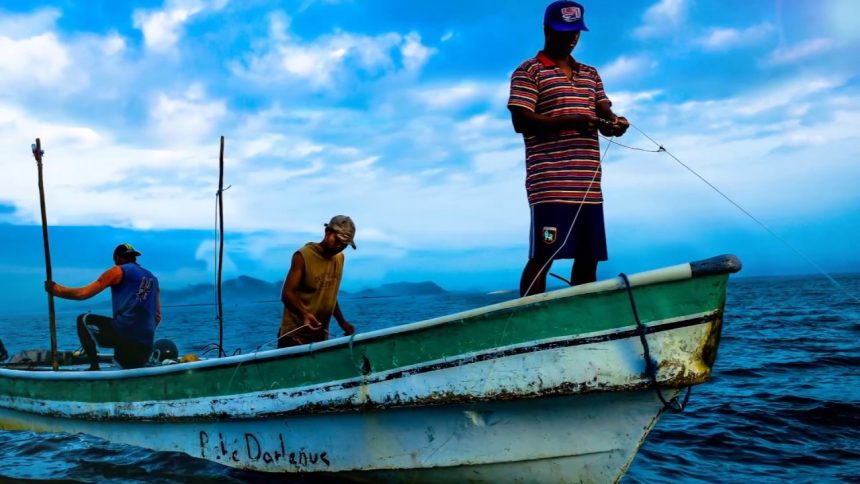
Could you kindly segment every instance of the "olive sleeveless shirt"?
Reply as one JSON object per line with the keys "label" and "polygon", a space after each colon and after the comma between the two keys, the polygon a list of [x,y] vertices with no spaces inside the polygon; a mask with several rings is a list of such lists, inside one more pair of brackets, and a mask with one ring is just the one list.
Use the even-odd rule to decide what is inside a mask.
{"label": "olive sleeveless shirt", "polygon": [[[332,257],[326,257],[321,244],[314,242],[310,242],[297,251],[304,259],[305,270],[303,277],[299,284],[298,293],[300,300],[323,326],[318,330],[312,330],[308,328],[303,328],[290,334],[292,338],[301,343],[307,343],[327,340],[329,333],[329,324],[334,311],[343,271],[344,261],[344,253],[339,253]],[[280,328],[279,335],[283,335],[290,332],[303,325],[303,317],[285,306]]]}

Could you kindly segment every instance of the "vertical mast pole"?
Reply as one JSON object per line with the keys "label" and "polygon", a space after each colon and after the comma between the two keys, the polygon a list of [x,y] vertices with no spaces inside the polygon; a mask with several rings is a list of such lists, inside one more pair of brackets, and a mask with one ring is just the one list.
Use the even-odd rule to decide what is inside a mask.
{"label": "vertical mast pole", "polygon": [[[44,249],[46,269],[46,281],[52,281],[52,270],[47,225],[45,195],[43,179],[42,151],[40,139],[36,138],[35,143],[32,147],[32,151],[37,163],[38,175],[38,184],[40,199],[43,243]],[[59,366],[58,362],[57,343],[54,299],[53,294],[48,293],[48,304],[51,350],[51,361],[53,370],[57,371]]]}

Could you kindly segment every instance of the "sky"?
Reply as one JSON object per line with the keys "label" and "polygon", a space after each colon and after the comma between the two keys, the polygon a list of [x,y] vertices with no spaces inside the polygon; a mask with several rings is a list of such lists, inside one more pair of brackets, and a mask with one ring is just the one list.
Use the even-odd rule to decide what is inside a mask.
{"label": "sky", "polygon": [[[451,290],[514,289],[527,256],[529,213],[524,186],[523,138],[513,131],[506,105],[511,71],[542,48],[544,1],[498,0],[415,2],[376,0],[164,0],[135,2],[6,0],[0,6],[0,239],[0,303],[43,302],[45,271],[36,165],[29,148],[38,136],[45,150],[44,177],[54,280],[67,286],[89,283],[110,265],[113,246],[129,241],[143,253],[139,261],[155,272],[166,289],[214,280],[215,213],[220,135],[225,137],[225,279],[243,274],[271,281],[281,280],[297,247],[322,238],[324,222],[337,213],[355,219],[357,251],[348,250],[342,288],[353,290],[389,282],[432,280]],[[587,26],[573,56],[599,70],[615,110],[635,125],[619,142],[642,149],[655,150],[653,139],[768,228],[769,232],[667,154],[632,150],[604,143],[603,182],[610,261],[600,264],[599,277],[652,269],[730,252],[741,257],[746,276],[860,271],[860,162],[860,55],[860,3],[849,0],[801,1],[603,0],[584,2]],[[552,272],[568,276],[570,261],[559,261]]]}

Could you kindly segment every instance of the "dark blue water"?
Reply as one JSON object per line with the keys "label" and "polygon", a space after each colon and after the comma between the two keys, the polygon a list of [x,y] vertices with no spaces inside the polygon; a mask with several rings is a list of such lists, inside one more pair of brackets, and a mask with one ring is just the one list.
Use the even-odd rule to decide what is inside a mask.
{"label": "dark blue water", "polygon": [[[680,414],[665,414],[635,459],[624,481],[631,483],[715,481],[722,482],[860,482],[860,304],[853,302],[824,278],[738,278],[730,283],[723,338],[713,377],[709,383],[695,387],[687,410]],[[265,482],[271,477],[236,471],[180,454],[152,452],[84,436],[0,431],[0,480],[60,480],[86,482]],[[363,331],[439,316],[504,300],[514,295],[449,294],[441,296],[341,300],[345,316]],[[273,340],[282,309],[277,302],[225,307],[225,348],[247,353]],[[159,336],[177,341],[181,353],[203,353],[218,339],[213,307],[167,307]],[[48,346],[46,317],[14,318],[0,316],[0,335],[11,352]],[[67,309],[58,313],[58,337],[61,348],[77,348],[73,315],[88,308],[84,302],[71,311]],[[860,295],[860,275],[836,278],[851,294]],[[311,476],[290,482],[317,482]]]}

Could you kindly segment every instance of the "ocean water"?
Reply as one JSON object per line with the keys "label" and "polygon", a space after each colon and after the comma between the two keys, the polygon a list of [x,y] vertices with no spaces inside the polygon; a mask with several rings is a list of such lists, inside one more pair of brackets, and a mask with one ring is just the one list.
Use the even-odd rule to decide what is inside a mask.
{"label": "ocean water", "polygon": [[[687,410],[679,414],[666,413],[646,440],[623,481],[628,483],[693,482],[860,482],[860,303],[854,302],[821,276],[786,278],[735,278],[730,281],[723,337],[712,380],[694,388]],[[153,452],[80,435],[0,431],[0,481],[135,482],[268,482],[273,477],[233,470],[177,453]],[[478,307],[515,297],[510,294],[473,294],[340,300],[345,316],[362,332]],[[225,346],[229,352],[271,348],[281,313],[279,302],[225,306]],[[165,320],[157,336],[175,340],[181,352],[204,354],[219,337],[212,306],[164,307]],[[10,352],[49,346],[46,316],[0,317],[0,335]],[[77,348],[73,316],[88,309],[84,301],[72,310],[65,309],[57,314],[59,346],[65,349]],[[836,278],[851,294],[860,295],[860,274]],[[321,482],[308,476],[277,480],[284,482]]]}

